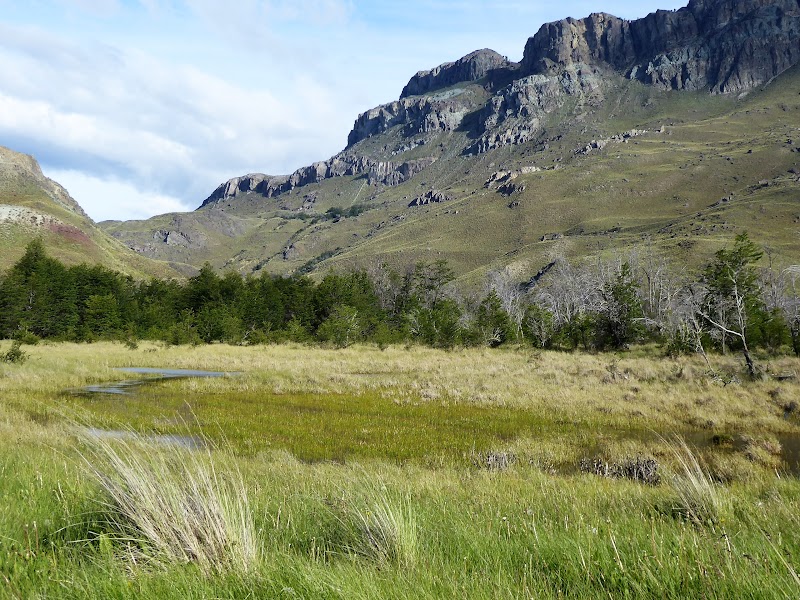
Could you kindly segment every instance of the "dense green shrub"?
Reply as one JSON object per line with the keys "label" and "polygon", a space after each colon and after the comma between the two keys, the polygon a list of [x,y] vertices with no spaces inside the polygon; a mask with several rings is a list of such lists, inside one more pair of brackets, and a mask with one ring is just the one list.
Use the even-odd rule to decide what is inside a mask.
{"label": "dense green shrub", "polygon": [[24,362],[28,359],[28,355],[21,347],[21,342],[17,340],[14,340],[9,350],[0,356],[0,362],[15,364],[19,364]]}

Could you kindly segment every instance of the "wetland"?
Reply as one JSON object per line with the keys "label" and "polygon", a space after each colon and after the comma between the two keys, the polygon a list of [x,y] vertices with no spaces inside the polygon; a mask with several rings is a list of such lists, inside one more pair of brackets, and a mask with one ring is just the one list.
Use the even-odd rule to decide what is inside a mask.
{"label": "wetland", "polygon": [[[800,485],[796,477],[799,421],[790,407],[800,388],[793,377],[726,383],[709,375],[700,357],[662,358],[653,347],[622,353],[579,354],[518,349],[437,350],[411,346],[325,348],[296,345],[174,347],[148,343],[135,350],[115,343],[57,344],[30,346],[25,364],[0,364],[0,507],[0,594],[9,597],[307,597],[311,598],[446,597],[585,597],[589,595],[683,597],[793,597],[798,589],[797,568],[800,563]],[[767,371],[789,375],[800,370],[797,358],[762,359]],[[721,372],[741,373],[738,357],[716,357]],[[199,534],[191,523],[216,516]],[[162,538],[148,536],[151,531],[172,532]],[[159,529],[149,520],[160,514]]]}

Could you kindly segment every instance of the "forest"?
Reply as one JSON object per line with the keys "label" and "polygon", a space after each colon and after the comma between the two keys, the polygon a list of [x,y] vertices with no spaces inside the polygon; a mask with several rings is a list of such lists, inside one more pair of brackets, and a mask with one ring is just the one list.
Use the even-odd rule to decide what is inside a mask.
{"label": "forest", "polygon": [[728,246],[718,251],[701,272],[690,273],[648,253],[631,253],[623,258],[574,264],[558,258],[523,285],[506,271],[490,272],[482,292],[466,291],[455,285],[455,275],[445,262],[420,262],[400,273],[383,265],[343,273],[331,272],[317,282],[305,275],[243,277],[233,271],[219,276],[208,263],[188,280],[137,280],[101,266],[67,266],[47,255],[40,240],[31,242],[22,258],[0,278],[0,337],[30,344],[42,339],[69,341],[119,340],[134,346],[138,340],[159,340],[173,345],[210,343],[251,344],[287,341],[316,342],[342,347],[361,342],[385,344],[414,343],[439,348],[517,344],[546,348],[593,350],[624,349],[636,343],[659,343],[668,354],[742,351],[748,369],[755,374],[751,351],[800,354],[800,267],[774,268],[764,256],[765,252],[743,233]]}

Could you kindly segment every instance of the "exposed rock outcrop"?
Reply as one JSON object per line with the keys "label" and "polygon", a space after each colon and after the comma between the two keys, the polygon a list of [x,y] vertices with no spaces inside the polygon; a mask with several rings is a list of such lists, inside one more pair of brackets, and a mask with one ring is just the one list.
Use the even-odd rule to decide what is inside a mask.
{"label": "exposed rock outcrop", "polygon": [[387,161],[379,161],[366,157],[351,154],[344,152],[327,161],[314,163],[310,166],[302,168],[287,176],[271,176],[257,173],[234,178],[221,184],[214,191],[202,204],[201,207],[214,206],[243,194],[253,192],[267,198],[271,198],[300,187],[335,177],[366,175],[370,184],[397,185],[409,179],[434,162],[436,158],[427,158],[403,162]]}
{"label": "exposed rock outcrop", "polygon": [[368,183],[373,184],[380,183],[389,186],[396,186],[408,180],[434,162],[436,162],[434,157],[399,163],[391,161],[385,162],[375,162],[370,168],[368,174]]}
{"label": "exposed rock outcrop", "polygon": [[503,196],[509,196],[523,192],[526,188],[526,184],[519,184],[511,182],[507,182],[498,187],[497,192]]}
{"label": "exposed rock outcrop", "polygon": [[348,148],[360,141],[382,133],[397,125],[403,125],[403,136],[408,137],[421,134],[444,131],[453,131],[460,127],[464,119],[475,107],[471,101],[472,97],[461,90],[452,90],[439,96],[406,98],[374,108],[359,115],[348,137]]}
{"label": "exposed rock outcrop", "polygon": [[[627,143],[630,139],[651,133],[647,130],[632,129],[621,134],[617,134],[610,137],[591,141],[584,146],[574,150],[574,154],[579,155],[585,155],[589,154],[595,150],[601,150],[610,144]],[[660,133],[663,133],[664,129],[662,126]]]}
{"label": "exposed rock outcrop", "polygon": [[0,224],[6,223],[37,228],[47,227],[55,225],[63,225],[63,222],[51,215],[38,212],[20,206],[0,204]]}
{"label": "exposed rock outcrop", "polygon": [[445,63],[430,70],[421,71],[412,77],[401,93],[401,99],[411,96],[425,94],[432,91],[460,83],[478,81],[500,69],[508,68],[513,65],[504,57],[491,49],[482,49],[471,53],[454,62]]}
{"label": "exposed rock outcrop", "polygon": [[481,112],[479,119],[481,136],[471,147],[467,148],[466,153],[480,153],[511,144],[520,144],[529,141],[539,132],[545,116],[560,108],[569,97],[584,104],[598,104],[603,101],[602,86],[602,75],[597,68],[581,64],[573,64],[566,67],[557,75],[535,74],[515,81],[494,95]]}
{"label": "exposed rock outcrop", "polygon": [[423,194],[413,199],[408,206],[413,207],[424,206],[433,203],[440,203],[448,201],[452,199],[452,197],[444,193],[433,190],[429,190]]}
{"label": "exposed rock outcrop", "polygon": [[629,77],[664,89],[691,90],[707,89],[713,93],[741,93],[766,82],[800,61],[800,4],[795,0],[691,0],[687,7],[674,11],[657,11],[641,19],[628,21],[603,13],[595,13],[584,19],[566,19],[545,25],[527,42],[522,63],[523,73],[556,74],[571,64],[605,64]]}

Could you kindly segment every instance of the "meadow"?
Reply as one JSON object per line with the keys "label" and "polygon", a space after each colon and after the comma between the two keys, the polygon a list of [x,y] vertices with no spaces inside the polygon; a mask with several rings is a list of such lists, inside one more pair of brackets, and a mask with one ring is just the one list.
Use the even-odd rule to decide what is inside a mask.
{"label": "meadow", "polygon": [[[721,597],[790,598],[800,594],[800,485],[788,446],[800,436],[798,358],[759,358],[766,376],[749,382],[739,357],[712,355],[713,375],[699,356],[664,357],[656,347],[639,347],[625,353],[567,353],[517,348],[438,350],[416,346],[356,346],[340,349],[289,344],[241,347],[216,344],[195,347],[103,342],[91,344],[45,343],[24,347],[27,361],[0,364],[0,594],[9,598],[446,598]],[[150,383],[121,396],[80,394],[83,386],[131,378],[120,367],[186,368],[228,372],[226,378],[192,378]],[[166,433],[203,441],[196,447],[164,443]],[[113,437],[86,432],[90,428],[121,432]],[[0,355],[11,345],[0,341]]]}

